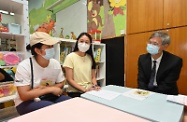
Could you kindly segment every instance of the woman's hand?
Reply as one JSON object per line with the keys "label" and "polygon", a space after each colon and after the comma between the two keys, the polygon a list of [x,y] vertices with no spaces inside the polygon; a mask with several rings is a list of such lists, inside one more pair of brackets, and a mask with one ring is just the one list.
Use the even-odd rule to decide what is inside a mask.
{"label": "woman's hand", "polygon": [[86,91],[96,90],[97,91],[101,89],[101,87],[97,85],[93,85]]}
{"label": "woman's hand", "polygon": [[62,89],[58,87],[51,87],[51,90],[54,95],[59,96],[62,94]]}

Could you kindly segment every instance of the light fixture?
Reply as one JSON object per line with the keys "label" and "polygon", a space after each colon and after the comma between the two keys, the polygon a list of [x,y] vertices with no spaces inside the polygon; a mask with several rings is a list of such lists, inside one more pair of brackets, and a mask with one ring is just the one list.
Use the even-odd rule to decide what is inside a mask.
{"label": "light fixture", "polygon": [[0,10],[0,13],[8,15],[10,15],[14,16],[15,14],[14,13],[2,10]]}
{"label": "light fixture", "polygon": [[9,13],[8,11],[0,10],[0,13],[6,14],[10,14]]}
{"label": "light fixture", "polygon": [[11,12],[10,11],[10,15],[14,16],[15,14]]}

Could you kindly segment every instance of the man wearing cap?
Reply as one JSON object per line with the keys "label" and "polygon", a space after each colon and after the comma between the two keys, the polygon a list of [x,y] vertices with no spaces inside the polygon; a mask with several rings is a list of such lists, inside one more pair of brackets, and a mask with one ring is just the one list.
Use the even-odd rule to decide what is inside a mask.
{"label": "man wearing cap", "polygon": [[53,59],[55,53],[53,45],[58,43],[59,41],[52,37],[46,33],[42,32],[34,32],[30,37],[30,45],[26,49],[30,49],[33,56],[30,58],[24,60],[18,65],[17,70],[15,76],[15,86],[17,87],[17,91],[18,93],[16,98],[15,101],[16,108],[19,114],[22,115],[41,108],[51,105],[55,103],[70,99],[70,97],[62,95],[62,89],[64,85],[64,82],[65,78],[63,72],[62,72],[60,63],[57,60]]}

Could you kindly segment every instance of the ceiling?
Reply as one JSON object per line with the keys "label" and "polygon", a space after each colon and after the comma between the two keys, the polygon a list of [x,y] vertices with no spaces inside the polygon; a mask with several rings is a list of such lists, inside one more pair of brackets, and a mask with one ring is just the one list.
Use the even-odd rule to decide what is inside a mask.
{"label": "ceiling", "polygon": [[54,12],[52,13],[57,13],[57,12],[66,8],[75,3],[79,1],[80,0],[58,0],[51,5],[47,7],[47,10],[51,10]]}

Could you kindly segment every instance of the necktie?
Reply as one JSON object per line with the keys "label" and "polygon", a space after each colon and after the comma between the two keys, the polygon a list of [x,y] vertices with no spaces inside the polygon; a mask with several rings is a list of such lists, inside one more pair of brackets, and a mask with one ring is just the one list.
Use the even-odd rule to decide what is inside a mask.
{"label": "necktie", "polygon": [[156,61],[153,61],[154,65],[153,63],[153,67],[151,71],[150,82],[149,80],[148,88],[151,89],[155,86],[153,85],[156,72]]}

